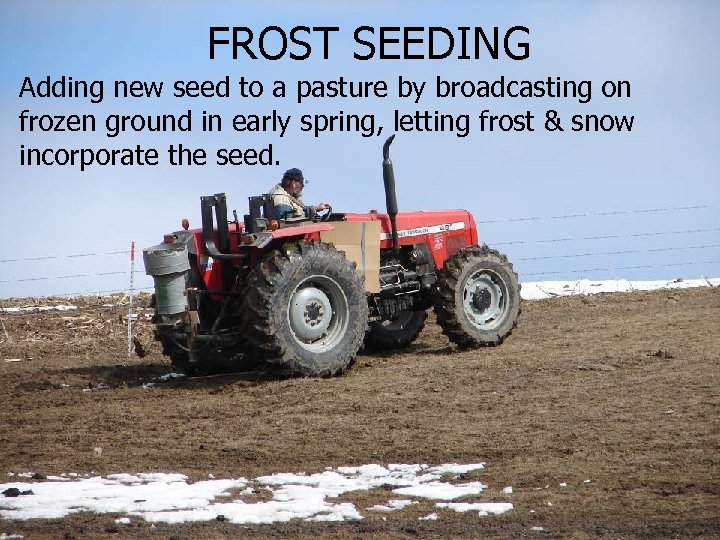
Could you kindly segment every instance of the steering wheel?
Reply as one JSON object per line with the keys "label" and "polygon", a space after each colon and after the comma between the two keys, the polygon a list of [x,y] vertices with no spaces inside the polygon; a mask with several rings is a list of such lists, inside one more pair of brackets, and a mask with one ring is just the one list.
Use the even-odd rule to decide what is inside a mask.
{"label": "steering wheel", "polygon": [[320,217],[319,221],[324,222],[329,221],[329,218],[332,214],[332,206],[328,205],[326,209],[327,210],[325,214]]}

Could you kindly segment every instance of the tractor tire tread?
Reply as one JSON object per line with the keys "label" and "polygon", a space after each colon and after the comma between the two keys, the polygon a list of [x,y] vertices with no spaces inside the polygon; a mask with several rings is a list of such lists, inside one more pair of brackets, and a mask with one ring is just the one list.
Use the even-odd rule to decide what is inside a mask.
{"label": "tractor tire tread", "polygon": [[[471,246],[464,248],[457,252],[446,261],[438,276],[437,288],[435,292],[433,305],[438,324],[442,328],[442,333],[458,346],[462,348],[471,348],[481,346],[494,346],[498,345],[511,334],[517,323],[517,317],[521,314],[520,292],[521,286],[512,265],[505,255],[483,244],[479,246]],[[477,262],[482,259],[504,269],[510,278],[509,283],[511,299],[518,303],[509,311],[517,310],[510,325],[502,324],[499,332],[490,332],[481,336],[468,334],[467,325],[463,324],[464,310],[462,305],[458,306],[457,297],[457,289],[465,268]]]}
{"label": "tractor tire tread", "polygon": [[[368,308],[362,279],[355,269],[355,264],[348,260],[330,244],[300,241],[287,243],[265,255],[250,274],[244,293],[244,314],[247,354],[261,359],[272,369],[282,375],[321,377],[338,375],[351,365],[362,343],[367,325]],[[348,304],[348,337],[342,339],[338,350],[331,355],[325,354],[311,355],[299,350],[286,320],[287,306],[285,302],[287,290],[296,287],[309,269],[316,274],[332,274],[345,284]]]}

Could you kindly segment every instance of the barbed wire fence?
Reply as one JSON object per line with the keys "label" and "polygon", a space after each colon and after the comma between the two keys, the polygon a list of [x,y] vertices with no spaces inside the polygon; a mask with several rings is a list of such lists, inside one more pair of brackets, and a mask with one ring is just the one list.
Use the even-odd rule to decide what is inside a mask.
{"label": "barbed wire fence", "polygon": [[[616,271],[720,265],[720,242],[707,242],[682,245],[673,240],[673,244],[639,249],[597,250],[574,253],[562,253],[510,258],[514,264],[540,261],[545,262],[600,257],[608,260],[622,255],[647,255],[661,253],[697,253],[712,250],[709,257],[675,259],[671,262],[657,264],[611,265],[569,269],[520,272],[524,278],[543,278],[547,276],[575,276],[611,270]],[[133,293],[152,292],[153,286],[134,287],[135,276],[145,271],[134,269],[133,246],[129,249],[121,250],[0,259],[0,276],[6,275],[2,270],[3,265],[13,263],[28,263],[69,259],[96,259],[102,257],[123,256],[129,259],[129,269],[40,276],[5,278],[0,279],[0,284],[71,281],[86,278],[100,278],[123,275],[127,277],[128,287],[86,291],[71,291],[45,296],[31,296],[37,303],[48,296],[63,297],[92,296],[106,296],[120,293],[130,298]],[[558,245],[574,242],[618,241],[631,239],[668,238],[676,239],[681,237],[688,238],[694,235],[709,235],[720,232],[720,227],[675,229],[647,232],[627,232],[619,234],[571,235],[537,239],[529,238],[501,239],[488,242],[492,247],[532,246]],[[479,226],[494,224],[527,223],[534,227],[541,222],[554,222],[559,220],[584,219],[601,217],[610,218],[621,216],[639,216],[670,212],[695,212],[720,208],[720,205],[692,205],[643,209],[618,210],[543,216],[517,217],[477,220]],[[11,340],[4,325],[0,304],[0,326],[7,340]],[[133,334],[128,330],[128,354],[131,354],[130,342]],[[127,318],[129,328],[134,314],[129,312]]]}
{"label": "barbed wire fence", "polygon": [[[559,244],[578,241],[591,242],[595,241],[687,236],[697,234],[720,232],[720,227],[713,228],[693,228],[634,233],[566,236],[540,239],[532,239],[522,238],[489,242],[492,247],[511,246],[526,246],[534,244]],[[615,210],[544,216],[516,217],[476,220],[477,225],[497,224],[550,222],[559,220],[656,214],[655,213],[720,209],[720,205],[685,205],[643,209]],[[699,251],[720,248],[720,243],[704,243],[693,245],[673,245],[641,249],[551,254],[529,257],[513,257],[513,263],[576,259],[591,257],[611,257],[631,254],[636,255],[666,252]],[[70,280],[82,278],[93,278],[126,275],[130,284],[130,271],[117,269],[109,271],[8,278],[0,279],[1,284]],[[33,257],[0,259],[0,270],[5,263],[15,263],[103,257],[123,255],[130,257],[131,249],[109,251],[37,256]],[[614,270],[631,270],[720,264],[720,257],[713,257],[709,259],[685,260],[661,264],[649,264],[614,266]],[[608,266],[598,267],[536,272],[523,272],[524,277],[571,274],[582,274],[607,270]],[[114,288],[92,291],[71,291],[50,295],[64,297],[86,295],[105,295],[128,292],[129,288]],[[152,291],[152,286],[134,288],[135,291]],[[144,270],[134,270],[132,277],[139,274],[144,274]]]}

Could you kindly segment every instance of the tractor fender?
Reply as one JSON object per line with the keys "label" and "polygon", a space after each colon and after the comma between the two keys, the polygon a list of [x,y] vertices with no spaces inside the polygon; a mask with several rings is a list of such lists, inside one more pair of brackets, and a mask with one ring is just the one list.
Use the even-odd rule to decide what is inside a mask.
{"label": "tractor fender", "polygon": [[336,227],[329,224],[313,224],[302,226],[293,226],[271,231],[263,231],[249,234],[250,241],[243,242],[244,247],[264,248],[274,240],[283,239],[296,239],[311,240],[319,238],[320,232],[332,230]]}
{"label": "tractor fender", "polygon": [[336,227],[329,223],[313,223],[315,224],[285,227],[284,227],[271,232],[273,239],[276,239],[292,237],[299,237],[319,232],[332,230]]}

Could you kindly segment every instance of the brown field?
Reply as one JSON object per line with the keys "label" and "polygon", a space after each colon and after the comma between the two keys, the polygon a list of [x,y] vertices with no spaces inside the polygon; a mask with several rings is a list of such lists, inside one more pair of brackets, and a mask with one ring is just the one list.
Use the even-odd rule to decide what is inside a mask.
{"label": "brown field", "polygon": [[[390,492],[351,494],[365,520],[323,524],[298,521],[283,525],[239,526],[224,522],[154,526],[136,519],[129,525],[116,525],[117,515],[79,514],[62,520],[0,521],[0,532],[32,538],[206,538],[291,536],[301,538],[569,538],[720,538],[720,288],[707,288],[605,295],[525,302],[516,332],[500,347],[461,352],[454,349],[430,319],[418,342],[396,355],[363,354],[345,375],[332,379],[269,380],[249,375],[201,377],[144,388],[141,383],[171,370],[151,339],[151,325],[142,316],[137,329],[148,354],[143,358],[126,358],[124,307],[103,307],[109,298],[56,301],[82,306],[77,311],[0,314],[12,342],[0,330],[0,473],[34,471],[44,474],[178,471],[192,478],[255,476],[277,472],[320,471],[327,467],[373,463],[487,463],[486,469],[467,475],[489,485],[481,500],[513,503],[515,509],[503,515],[482,517],[435,508],[430,500],[391,514],[364,513],[365,507],[386,501]],[[418,521],[433,510],[438,513],[438,521]],[[16,300],[1,302],[4,307],[28,304]],[[513,494],[502,493],[504,486],[513,486]]]}

